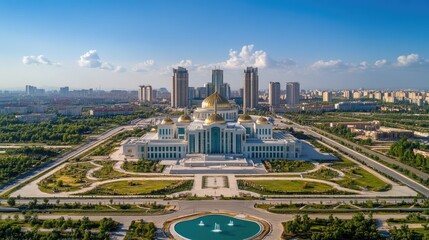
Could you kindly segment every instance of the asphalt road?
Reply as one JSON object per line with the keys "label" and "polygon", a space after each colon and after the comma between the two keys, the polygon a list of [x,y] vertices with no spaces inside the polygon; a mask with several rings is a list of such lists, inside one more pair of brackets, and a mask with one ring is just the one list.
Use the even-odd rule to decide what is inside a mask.
{"label": "asphalt road", "polygon": [[[306,198],[288,197],[276,199],[256,200],[224,200],[220,201],[214,200],[204,200],[204,202],[230,202],[248,204],[253,205],[257,203],[280,204],[298,203],[315,204],[323,203],[332,204],[344,202],[346,203],[353,202],[357,202],[359,203],[369,201],[375,201],[375,197],[346,197],[348,196],[332,198],[330,195],[326,197],[310,197]],[[110,198],[55,198],[49,199],[49,203],[56,203],[57,199],[59,199],[60,203],[66,203],[73,204],[71,203],[92,204],[110,204],[110,200],[112,200],[114,204],[140,204],[157,202],[158,204],[171,205],[179,205],[188,202],[191,204],[201,201],[189,200],[165,200],[154,198],[155,199],[143,198],[120,198],[113,196]],[[385,201],[389,203],[398,203],[402,202],[413,203],[415,199],[411,198],[392,197],[388,198],[379,198],[379,201]],[[16,204],[27,204],[34,199],[16,199]],[[38,203],[43,203],[43,199],[37,198]]]}
{"label": "asphalt road", "polygon": [[[337,142],[314,131],[309,127],[300,125],[294,122],[295,125],[294,128],[298,127],[298,128],[302,130],[309,135],[315,137],[332,146],[336,147],[342,151],[354,157],[360,161],[365,163],[368,166],[374,169],[387,175],[411,188],[429,198],[429,188],[406,176],[368,157],[345,146]],[[282,118],[288,121],[293,122],[288,119]]]}
{"label": "asphalt road", "polygon": [[426,173],[412,167],[401,162],[386,156],[361,146],[357,144],[347,140],[334,135],[325,131],[320,130],[318,129],[319,132],[323,132],[330,136],[331,139],[339,139],[352,146],[359,149],[367,154],[369,154],[374,155],[378,157],[383,161],[392,164],[397,165],[402,168],[405,169],[409,170],[410,172],[415,174],[421,178],[425,180],[429,178],[429,174]]}
{"label": "asphalt road", "polygon": [[66,161],[76,157],[87,151],[92,149],[104,142],[113,136],[127,130],[131,129],[134,126],[128,125],[120,126],[109,130],[103,133],[96,138],[92,139],[88,142],[84,143],[51,161],[29,172],[24,174],[9,182],[5,184],[0,187],[0,194],[2,194],[37,175],[41,173],[49,170],[61,164]]}
{"label": "asphalt road", "polygon": [[[254,208],[255,201],[238,201],[234,200],[216,201],[205,201],[175,201],[178,211],[162,215],[156,215],[134,216],[110,213],[102,216],[89,216],[90,219],[97,220],[103,217],[111,217],[122,224],[121,229],[115,233],[115,237],[122,239],[132,220],[144,219],[145,221],[152,222],[160,229],[167,220],[170,220],[187,215],[204,212],[221,213],[226,212],[236,214],[248,215],[266,220],[271,224],[272,230],[266,238],[267,239],[281,239],[281,235],[283,231],[282,222],[292,220],[296,214],[276,214],[268,212],[262,209]],[[384,221],[389,218],[405,217],[407,214],[399,214],[393,213],[391,214],[374,214],[374,218],[378,220],[378,221],[380,227]],[[334,215],[343,219],[349,219],[357,213],[342,213]],[[48,219],[57,218],[60,216],[53,214],[52,216],[41,213],[37,215],[42,219]],[[328,218],[329,214],[318,213],[320,214],[307,214],[312,218]],[[76,214],[69,215],[65,214],[63,216],[67,218],[77,219],[82,218],[82,215]],[[166,238],[159,237],[156,239],[164,239]],[[157,236],[161,236],[164,234],[160,234]],[[8,215],[6,212],[4,216]]]}

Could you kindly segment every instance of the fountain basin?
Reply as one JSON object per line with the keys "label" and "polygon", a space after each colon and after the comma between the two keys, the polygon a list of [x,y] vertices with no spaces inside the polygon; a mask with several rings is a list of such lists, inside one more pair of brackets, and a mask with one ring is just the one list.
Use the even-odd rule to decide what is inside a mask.
{"label": "fountain basin", "polygon": [[[238,218],[223,214],[209,214],[179,221],[171,226],[174,228],[174,232],[183,239],[202,240],[220,240],[218,239],[227,240],[252,239],[260,234],[262,227],[260,223],[250,220]],[[204,226],[199,225],[202,220]],[[233,221],[233,225],[229,224]]]}

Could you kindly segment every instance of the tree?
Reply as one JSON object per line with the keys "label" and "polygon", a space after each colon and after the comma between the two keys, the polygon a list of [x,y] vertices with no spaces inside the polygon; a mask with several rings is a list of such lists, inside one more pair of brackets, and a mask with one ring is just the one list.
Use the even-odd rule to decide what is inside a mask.
{"label": "tree", "polygon": [[16,202],[15,203],[15,198],[11,197],[9,198],[8,198],[7,202],[10,207],[11,205],[11,207],[15,206]]}

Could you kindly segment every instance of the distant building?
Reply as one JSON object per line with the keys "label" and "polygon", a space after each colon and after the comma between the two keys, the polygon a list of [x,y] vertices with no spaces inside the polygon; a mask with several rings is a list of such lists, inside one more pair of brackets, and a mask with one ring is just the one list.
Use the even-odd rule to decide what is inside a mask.
{"label": "distant building", "polygon": [[243,99],[243,111],[246,111],[246,109],[253,109],[258,107],[259,85],[258,68],[248,67],[244,70],[243,78],[244,78]]}
{"label": "distant building", "polygon": [[69,87],[65,86],[67,87],[61,87],[59,91],[59,94],[63,96],[68,96],[69,94]]}
{"label": "distant building", "polygon": [[272,107],[276,107],[280,105],[280,83],[278,82],[270,82],[269,85],[269,105]]}
{"label": "distant building", "polygon": [[195,97],[196,96],[196,92],[195,87],[188,87],[188,99],[189,101],[188,106],[192,106],[192,101]]}
{"label": "distant building", "polygon": [[56,114],[29,114],[27,115],[16,115],[15,118],[20,121],[22,122],[29,123],[35,123],[51,121],[58,119]]}
{"label": "distant building", "polygon": [[23,106],[18,106],[16,107],[5,107],[1,109],[0,108],[0,113],[3,114],[25,114],[30,112],[30,111],[29,107]]}
{"label": "distant building", "polygon": [[382,127],[381,126],[379,130],[369,133],[370,137],[376,140],[395,140],[399,139],[403,137],[410,138],[414,137],[414,132],[410,130],[394,128]]}
{"label": "distant building", "polygon": [[358,91],[354,91],[356,92],[353,92],[353,99],[358,99],[362,98],[362,93]]}
{"label": "distant building", "polygon": [[81,116],[82,114],[82,107],[60,107],[62,108],[58,108],[57,111],[58,114],[64,116]]}
{"label": "distant building", "polygon": [[140,102],[152,102],[153,100],[153,93],[152,86],[150,85],[143,85],[139,86],[138,94],[138,98]]}
{"label": "distant building", "polygon": [[230,99],[231,97],[231,92],[230,85],[228,83],[224,83],[223,85],[222,83],[221,89],[221,93],[220,91],[221,95],[223,95],[226,99]]}
{"label": "distant building", "polygon": [[375,92],[374,95],[374,99],[381,100],[382,100],[382,93],[380,92]]}
{"label": "distant building", "polygon": [[189,76],[187,71],[186,68],[180,67],[176,68],[178,69],[173,69],[172,84],[171,103],[171,107],[176,108],[183,108],[188,107],[189,102],[188,99]]}
{"label": "distant building", "polygon": [[212,83],[209,82],[204,85],[205,89],[205,95],[208,96],[209,96],[214,93],[214,87]]}
{"label": "distant building", "polygon": [[346,99],[351,99],[352,98],[352,94],[351,90],[344,90],[343,93],[343,97]]}
{"label": "distant building", "polygon": [[45,90],[43,89],[38,89],[37,87],[29,85],[26,85],[26,94],[29,95],[40,95],[45,93]]}
{"label": "distant building", "polygon": [[326,112],[335,111],[335,109],[334,105],[304,105],[306,106],[302,106],[301,109],[302,111],[311,112]]}
{"label": "distant building", "polygon": [[133,113],[133,109],[131,108],[96,108],[90,110],[90,115],[93,116],[106,116],[123,115],[130,115]]}
{"label": "distant building", "polygon": [[195,97],[199,99],[203,99],[207,97],[207,95],[206,88],[204,87],[198,87],[197,86],[196,91]]}
{"label": "distant building", "polygon": [[332,92],[330,91],[324,91],[322,95],[323,101],[324,102],[332,102]]}
{"label": "distant building", "polygon": [[300,103],[300,84],[297,82],[287,82],[286,85],[286,103],[288,106],[292,106],[297,105]]}
{"label": "distant building", "polygon": [[[219,69],[213,69],[212,72],[212,85],[214,89],[214,91],[216,91],[221,94],[221,95],[225,97],[225,95],[221,92],[221,88],[223,84],[223,70]],[[212,94],[211,92],[210,94]]]}
{"label": "distant building", "polygon": [[364,102],[358,101],[354,101],[352,102],[342,102],[335,104],[335,109],[339,111],[372,111],[377,109],[375,103],[371,102]]}

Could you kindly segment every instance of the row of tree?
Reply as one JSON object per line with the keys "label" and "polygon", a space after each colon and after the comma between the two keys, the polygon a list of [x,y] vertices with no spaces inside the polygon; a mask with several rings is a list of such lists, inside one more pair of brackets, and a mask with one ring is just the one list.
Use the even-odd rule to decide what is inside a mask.
{"label": "row of tree", "polygon": [[25,173],[34,168],[48,161],[53,157],[57,156],[60,152],[59,150],[47,149],[40,147],[23,147],[25,148],[13,149],[7,149],[5,156],[0,157],[0,185],[16,177],[21,174]]}
{"label": "row of tree", "polygon": [[429,174],[429,159],[420,154],[415,154],[413,149],[424,149],[427,147],[422,145],[417,141],[409,141],[405,138],[401,138],[400,140],[391,145],[390,149],[388,154],[399,158],[400,161],[408,165],[421,170]]}
{"label": "row of tree", "polygon": [[[342,240],[346,239],[351,240],[379,240],[384,239],[377,229],[376,223],[371,214],[366,218],[361,212],[349,219],[340,219],[331,215],[328,219],[318,219],[320,218],[311,219],[306,215],[299,215],[295,216],[294,220],[284,223],[284,237],[287,239],[300,239],[323,240]],[[387,239],[394,240],[418,240],[429,239],[427,237],[408,228],[406,224],[399,228],[395,227],[390,231],[390,237]]]}
{"label": "row of tree", "polygon": [[85,116],[79,117],[62,117],[52,121],[36,123],[24,123],[19,121],[12,115],[4,115],[0,116],[0,142],[7,143],[36,142],[38,143],[59,144],[75,144],[80,143],[84,140],[82,135],[92,133],[102,127],[115,125],[124,124],[133,119],[140,117],[149,117],[155,112],[154,110],[126,116],[96,117]]}
{"label": "row of tree", "polygon": [[127,240],[154,240],[155,238],[156,228],[153,222],[144,222],[143,220],[137,221],[133,220],[130,225],[129,229],[124,239]]}
{"label": "row of tree", "polygon": [[161,172],[163,169],[163,165],[159,165],[159,161],[155,161],[143,159],[141,159],[136,162],[132,161],[125,161],[124,165],[124,169],[129,170],[127,171],[138,172],[148,173],[153,172]]}
{"label": "row of tree", "polygon": [[[73,221],[70,219],[65,219],[62,217],[58,219],[46,220],[42,220],[38,219],[37,215],[26,215],[24,221],[16,219],[15,220],[7,219],[0,221],[0,239],[23,239],[46,240],[69,239],[96,240],[111,240],[110,232],[115,230],[119,227],[119,223],[114,221],[110,218],[104,218],[99,221],[90,221],[87,217],[83,217],[82,220]],[[27,231],[21,228],[23,224],[29,224],[32,228],[31,230]],[[40,233],[39,228],[50,229],[53,231]],[[95,231],[92,229],[98,229]]]}
{"label": "row of tree", "polygon": [[361,213],[348,220],[344,220],[331,216],[327,219],[311,219],[306,215],[301,216],[297,215],[294,220],[285,223],[284,227],[285,231],[285,238],[291,238],[298,237],[303,239],[320,240],[340,240],[344,239],[355,240],[359,240],[363,239],[368,240],[377,240],[381,239],[381,236],[377,229],[374,218],[373,220],[371,215],[367,218]]}

